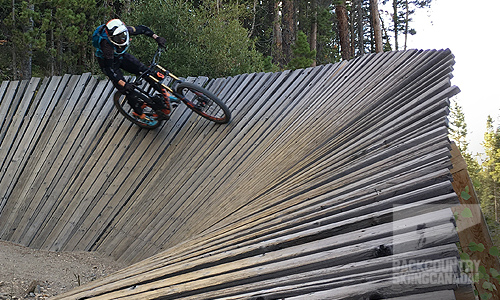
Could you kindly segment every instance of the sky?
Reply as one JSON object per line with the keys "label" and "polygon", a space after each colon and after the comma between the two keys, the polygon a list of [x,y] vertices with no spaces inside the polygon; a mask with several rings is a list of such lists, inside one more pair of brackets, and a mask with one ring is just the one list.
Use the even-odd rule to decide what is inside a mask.
{"label": "sky", "polygon": [[484,152],[481,144],[484,139],[488,114],[492,117],[496,126],[500,126],[500,77],[498,73],[500,69],[500,40],[498,32],[498,19],[500,15],[500,1],[496,0],[471,1],[459,0],[433,0],[432,4],[430,9],[420,9],[414,18],[413,26],[417,31],[417,35],[409,37],[408,48],[419,49],[450,49],[455,57],[455,62],[451,84],[460,87],[461,92],[453,98],[463,109],[468,132],[469,149],[473,154]]}

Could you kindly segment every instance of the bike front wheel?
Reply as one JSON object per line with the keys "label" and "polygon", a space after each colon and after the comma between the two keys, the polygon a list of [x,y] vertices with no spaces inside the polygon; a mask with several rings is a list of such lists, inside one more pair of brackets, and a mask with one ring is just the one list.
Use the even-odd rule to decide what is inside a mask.
{"label": "bike front wheel", "polygon": [[149,106],[144,108],[144,112],[148,118],[145,120],[139,119],[133,115],[133,110],[127,100],[126,96],[121,94],[120,92],[115,92],[113,99],[115,106],[122,115],[127,119],[138,126],[142,128],[149,129],[155,129],[161,125],[161,120],[158,120],[157,116],[155,116],[154,112]]}
{"label": "bike front wheel", "polygon": [[181,100],[191,109],[202,117],[219,124],[229,123],[231,119],[231,113],[227,106],[215,95],[204,88],[195,84],[187,82],[183,82],[178,85],[176,89],[177,93],[182,94]]}

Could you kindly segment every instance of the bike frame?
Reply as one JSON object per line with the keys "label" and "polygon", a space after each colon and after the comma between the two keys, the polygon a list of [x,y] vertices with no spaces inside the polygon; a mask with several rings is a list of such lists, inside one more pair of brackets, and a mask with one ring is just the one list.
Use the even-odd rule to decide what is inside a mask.
{"label": "bike frame", "polygon": [[[159,47],[156,52],[150,65],[146,71],[135,80],[135,82],[139,82],[147,73],[148,78],[157,84],[168,92],[176,96],[178,99],[183,100],[184,96],[178,93],[170,86],[164,83],[167,76],[173,79],[171,85],[183,82],[182,80],[161,66],[157,63],[163,51],[163,49]],[[138,86],[135,88],[142,93],[151,97],[150,93],[144,90]],[[151,88],[155,89],[157,92],[162,93],[160,89],[150,84]],[[150,74],[153,73],[155,68],[159,70],[155,73],[156,77]]]}

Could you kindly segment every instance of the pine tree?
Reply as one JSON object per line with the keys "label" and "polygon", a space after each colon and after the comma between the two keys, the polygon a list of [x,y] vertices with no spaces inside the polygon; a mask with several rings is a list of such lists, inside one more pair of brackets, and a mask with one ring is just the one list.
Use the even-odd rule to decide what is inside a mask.
{"label": "pine tree", "polygon": [[307,37],[305,33],[299,30],[296,42],[292,47],[293,53],[293,57],[290,62],[287,66],[288,69],[295,69],[311,67],[315,60],[316,52],[315,50],[311,50],[308,42],[307,41]]}
{"label": "pine tree", "polygon": [[497,167],[500,163],[500,157],[499,153],[500,147],[500,133],[499,128],[495,129],[493,119],[489,116],[488,116],[484,138],[483,146],[485,151],[485,158],[482,164],[482,168],[481,189],[479,190],[481,205],[484,214],[490,219],[497,220],[498,210],[498,193],[500,174]]}

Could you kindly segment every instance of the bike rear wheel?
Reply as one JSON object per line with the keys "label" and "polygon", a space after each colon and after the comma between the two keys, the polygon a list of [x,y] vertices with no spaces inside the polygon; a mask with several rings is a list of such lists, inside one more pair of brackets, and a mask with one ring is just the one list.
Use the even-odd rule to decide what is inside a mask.
{"label": "bike rear wheel", "polygon": [[178,85],[176,89],[177,93],[181,94],[185,97],[181,97],[181,99],[188,107],[201,116],[216,123],[221,124],[229,123],[231,119],[231,113],[227,106],[215,95],[202,87],[192,83],[184,82]]}
{"label": "bike rear wheel", "polygon": [[133,110],[127,100],[126,96],[121,94],[120,92],[115,92],[113,99],[114,104],[120,113],[127,119],[138,126],[142,128],[149,129],[155,129],[161,125],[161,120],[159,120],[154,116],[154,112],[149,106],[144,108],[144,112],[151,122],[146,122],[139,119],[133,115]]}

